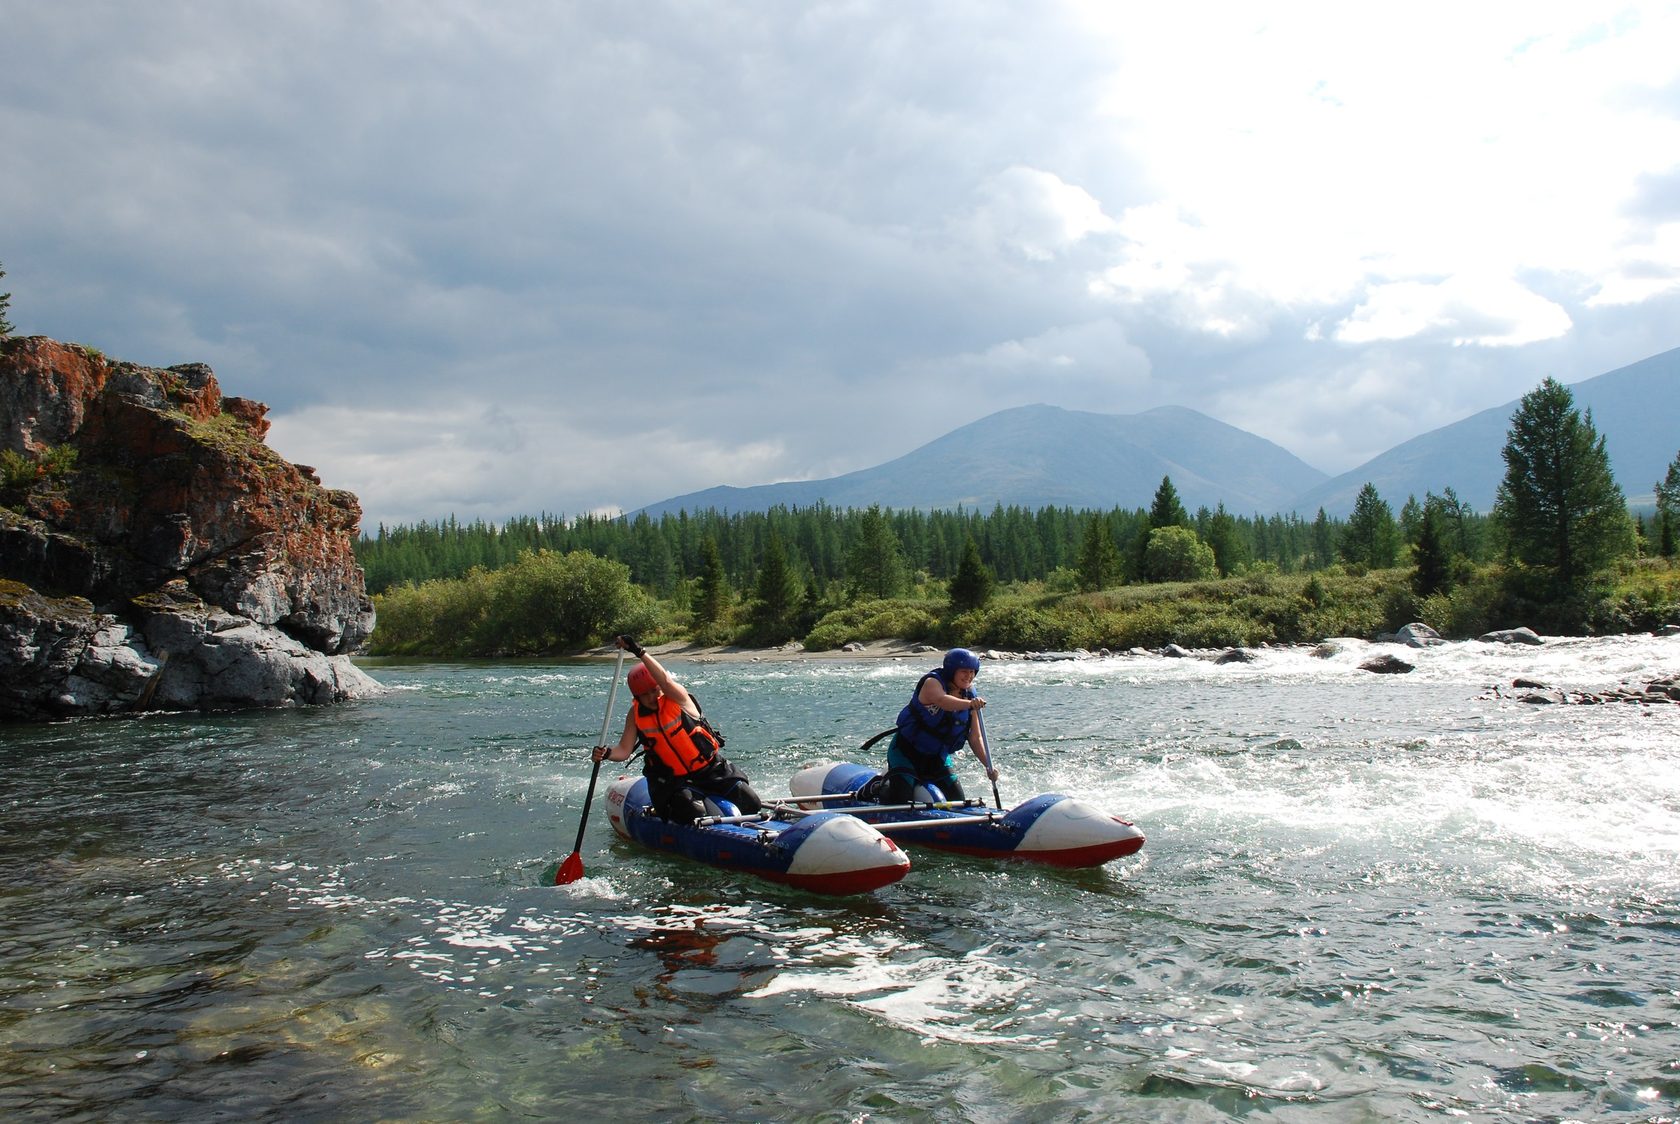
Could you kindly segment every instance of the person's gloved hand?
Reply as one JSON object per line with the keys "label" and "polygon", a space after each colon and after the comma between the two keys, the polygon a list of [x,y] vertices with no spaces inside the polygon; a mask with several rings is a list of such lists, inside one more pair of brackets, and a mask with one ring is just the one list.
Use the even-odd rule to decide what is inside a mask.
{"label": "person's gloved hand", "polygon": [[637,643],[634,637],[626,634],[621,634],[615,638],[619,646],[639,658],[645,654],[645,649]]}

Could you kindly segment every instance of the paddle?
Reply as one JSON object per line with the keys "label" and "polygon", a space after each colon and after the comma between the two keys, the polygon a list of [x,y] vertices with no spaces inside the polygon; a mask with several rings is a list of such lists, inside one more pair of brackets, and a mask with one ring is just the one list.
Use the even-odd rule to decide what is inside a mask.
{"label": "paddle", "polygon": [[[989,775],[993,772],[992,759],[980,709],[975,709],[973,713],[980,740],[981,746],[984,752],[986,769]],[[1000,811],[1003,807],[996,779],[990,779],[996,806]]]}
{"label": "paddle", "polygon": [[[581,855],[581,846],[597,780],[602,761],[594,760],[573,851],[569,856],[560,863],[555,876],[555,885],[569,884],[584,876],[584,870]],[[621,649],[618,653],[598,744],[604,745],[612,719],[618,685],[626,653]]]}

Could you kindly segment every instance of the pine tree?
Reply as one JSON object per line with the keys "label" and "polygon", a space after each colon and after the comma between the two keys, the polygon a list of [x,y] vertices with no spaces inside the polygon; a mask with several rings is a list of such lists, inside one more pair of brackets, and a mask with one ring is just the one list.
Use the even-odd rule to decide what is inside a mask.
{"label": "pine tree", "polygon": [[1583,419],[1568,388],[1548,377],[1539,388],[1523,397],[1514,416],[1502,454],[1507,472],[1498,490],[1494,512],[1507,533],[1508,547],[1515,560],[1549,574],[1561,593],[1577,592],[1591,576],[1632,551],[1632,524],[1622,490],[1613,478],[1604,440],[1593,425],[1590,409]]}
{"label": "pine tree", "polygon": [[1413,591],[1421,598],[1440,592],[1446,592],[1451,587],[1452,558],[1443,529],[1443,516],[1440,505],[1426,500],[1418,517],[1418,530],[1413,552],[1414,571],[1411,581]]}
{"label": "pine tree", "polygon": [[1657,540],[1658,550],[1664,557],[1673,558],[1677,551],[1677,540],[1680,536],[1680,453],[1669,465],[1664,480],[1655,484],[1653,488],[1656,498],[1658,519]]}
{"label": "pine tree", "polygon": [[1190,520],[1169,477],[1165,475],[1154,496],[1149,515],[1149,528],[1152,530],[1170,526],[1190,526]]}
{"label": "pine tree", "polygon": [[1109,532],[1106,519],[1100,514],[1092,514],[1089,519],[1076,565],[1079,588],[1088,593],[1111,587],[1118,579],[1121,562],[1119,552]]}
{"label": "pine tree", "polygon": [[1320,506],[1312,527],[1312,551],[1313,569],[1323,569],[1334,563],[1336,555],[1335,546],[1335,532],[1331,525],[1324,508]]}
{"label": "pine tree", "polygon": [[992,595],[995,583],[994,577],[981,558],[978,546],[973,538],[969,537],[966,541],[962,556],[950,586],[950,610],[952,615],[985,607]]}
{"label": "pine tree", "polygon": [[1246,560],[1244,546],[1237,532],[1236,521],[1220,503],[1207,522],[1207,531],[1203,538],[1214,554],[1219,575],[1228,577]]}
{"label": "pine tree", "polygon": [[888,598],[896,596],[902,589],[905,576],[904,563],[899,542],[879,505],[872,505],[860,516],[856,541],[846,557],[846,571],[850,593],[853,598]]}
{"label": "pine tree", "polygon": [[1396,563],[1398,551],[1398,531],[1389,505],[1381,499],[1373,483],[1367,482],[1357,496],[1354,509],[1339,545],[1341,555],[1348,563],[1378,569],[1392,567]]}
{"label": "pine tree", "polygon": [[795,618],[800,607],[803,589],[778,533],[772,527],[768,532],[763,556],[754,589],[755,593],[751,613],[750,640],[762,644],[779,644],[793,638]]}
{"label": "pine tree", "polygon": [[719,623],[724,619],[729,605],[730,591],[720,552],[714,536],[708,534],[701,542],[698,549],[700,570],[697,579],[697,588],[693,610],[696,623],[703,626]]}
{"label": "pine tree", "polygon": [[1421,532],[1424,507],[1416,498],[1415,494],[1410,494],[1402,506],[1399,516],[1399,530],[1402,542],[1406,545],[1412,545],[1416,543]]}
{"label": "pine tree", "polygon": [[[15,330],[13,325],[7,317],[11,296],[10,292],[0,293],[0,338],[8,336]],[[6,275],[4,270],[0,268],[0,280]]]}

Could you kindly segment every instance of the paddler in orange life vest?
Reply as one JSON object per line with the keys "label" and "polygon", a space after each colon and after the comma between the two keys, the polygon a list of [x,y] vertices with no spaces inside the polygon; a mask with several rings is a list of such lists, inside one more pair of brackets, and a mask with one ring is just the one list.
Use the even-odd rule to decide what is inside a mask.
{"label": "paddler in orange life vest", "polygon": [[615,747],[598,746],[591,752],[594,760],[628,761],[639,744],[646,749],[643,766],[654,811],[667,820],[686,823],[721,810],[715,803],[708,807],[708,798],[730,800],[743,815],[758,812],[763,804],[744,773],[720,754],[718,742],[702,719],[699,706],[658,661],[629,636],[616,636],[615,646],[636,656],[642,662],[628,674],[628,685],[635,702],[627,716],[623,733]]}
{"label": "paddler in orange life vest", "polygon": [[897,719],[897,731],[889,746],[886,777],[869,782],[868,798],[899,804],[910,800],[917,785],[929,784],[937,787],[946,799],[964,800],[964,790],[952,771],[951,755],[966,742],[991,781],[999,776],[990,764],[975,713],[987,704],[972,689],[980,667],[979,658],[969,649],[957,648],[946,653],[941,666],[924,674]]}

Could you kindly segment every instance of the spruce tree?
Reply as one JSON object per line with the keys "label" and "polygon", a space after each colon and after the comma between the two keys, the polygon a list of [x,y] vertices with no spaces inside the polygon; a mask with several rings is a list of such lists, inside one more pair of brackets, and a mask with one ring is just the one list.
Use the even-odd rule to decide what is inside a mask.
{"label": "spruce tree", "polygon": [[1336,535],[1324,508],[1320,506],[1312,526],[1312,551],[1313,569],[1324,569],[1334,563],[1336,556]]}
{"label": "spruce tree", "polygon": [[1149,526],[1151,530],[1172,526],[1190,526],[1190,520],[1186,510],[1183,506],[1169,476],[1164,476],[1155,493],[1149,515]]}
{"label": "spruce tree", "polygon": [[[0,338],[8,336],[14,331],[14,325],[9,321],[8,316],[11,294],[10,292],[0,293]],[[0,267],[0,280],[6,275],[4,270]]]}
{"label": "spruce tree", "polygon": [[950,610],[953,616],[971,610],[984,608],[991,598],[995,583],[994,577],[981,558],[978,546],[973,538],[969,537],[966,541],[962,556],[950,586]]}
{"label": "spruce tree", "polygon": [[1203,539],[1213,551],[1219,576],[1230,576],[1246,559],[1246,551],[1237,530],[1236,520],[1227,512],[1221,502],[1208,519],[1208,530]]}
{"label": "spruce tree", "polygon": [[1452,556],[1443,528],[1444,517],[1439,504],[1426,501],[1418,518],[1418,531],[1413,553],[1414,570],[1411,582],[1413,591],[1421,598],[1451,589]]}
{"label": "spruce tree", "polygon": [[1353,512],[1343,533],[1339,547],[1342,558],[1352,564],[1378,569],[1392,567],[1396,563],[1398,551],[1398,530],[1389,505],[1383,501],[1373,483],[1367,482],[1358,494]]}
{"label": "spruce tree", "polygon": [[763,556],[754,589],[749,638],[758,644],[779,644],[793,638],[795,618],[801,604],[802,586],[778,534],[772,527],[768,532]]}
{"label": "spruce tree", "polygon": [[693,610],[696,623],[703,626],[717,624],[724,619],[730,599],[730,591],[720,552],[715,537],[708,535],[701,542],[698,550],[700,570],[697,579],[697,588]]}
{"label": "spruce tree", "polygon": [[1569,389],[1549,377],[1519,402],[1502,454],[1507,470],[1498,490],[1494,513],[1506,531],[1509,551],[1518,562],[1550,575],[1559,595],[1578,593],[1590,577],[1633,550],[1632,524],[1622,490],[1613,478],[1603,436],[1598,435],[1589,410],[1583,418]]}
{"label": "spruce tree", "polygon": [[1668,466],[1664,480],[1655,484],[1653,488],[1656,499],[1658,520],[1657,537],[1657,549],[1664,557],[1673,558],[1676,554],[1676,543],[1680,536],[1680,453]]}
{"label": "spruce tree", "polygon": [[1108,530],[1107,521],[1101,514],[1093,514],[1089,519],[1076,565],[1079,588],[1083,591],[1092,592],[1111,587],[1118,579],[1121,561],[1118,549]]}
{"label": "spruce tree", "polygon": [[891,598],[901,592],[904,583],[905,571],[900,544],[879,505],[871,505],[859,519],[857,538],[846,558],[846,568],[849,590],[853,598]]}

